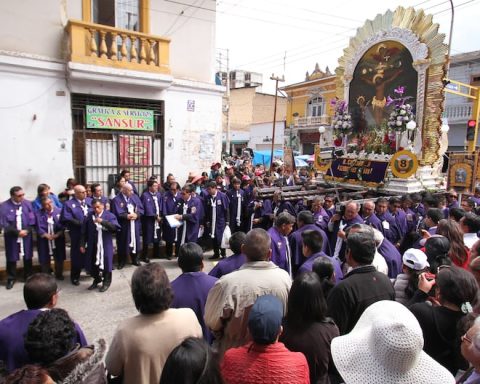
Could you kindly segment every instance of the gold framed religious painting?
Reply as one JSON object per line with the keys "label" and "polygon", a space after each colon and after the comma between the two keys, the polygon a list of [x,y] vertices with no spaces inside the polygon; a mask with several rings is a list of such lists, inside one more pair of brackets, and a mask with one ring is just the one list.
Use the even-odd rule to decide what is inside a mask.
{"label": "gold framed religious painting", "polygon": [[464,193],[466,192],[471,193],[474,188],[474,180],[476,175],[477,153],[459,152],[461,153],[451,153],[449,158],[448,179],[448,189],[452,188],[459,192]]}

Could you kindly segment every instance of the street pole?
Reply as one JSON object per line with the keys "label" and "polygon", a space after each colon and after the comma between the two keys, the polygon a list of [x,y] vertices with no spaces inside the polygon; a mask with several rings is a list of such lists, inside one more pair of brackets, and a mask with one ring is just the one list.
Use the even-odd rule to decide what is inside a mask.
{"label": "street pole", "polygon": [[451,49],[452,39],[454,20],[454,7],[453,0],[450,0],[451,10],[451,19],[449,37],[448,50],[447,59],[446,78],[447,79],[449,79],[450,60]]}
{"label": "street pole", "polygon": [[270,79],[275,81],[276,82],[275,89],[274,110],[273,119],[272,138],[271,153],[270,172],[272,172],[273,165],[273,161],[274,147],[275,141],[276,121],[277,100],[278,89],[278,85],[279,81],[283,82],[284,81],[284,77],[275,77],[273,73]]}
{"label": "street pole", "polygon": [[227,63],[226,68],[227,73],[226,88],[226,98],[227,113],[226,120],[227,118],[226,145],[226,152],[227,154],[231,154],[230,133],[230,83],[229,62],[229,51],[227,48],[226,53],[227,57],[226,59]]}

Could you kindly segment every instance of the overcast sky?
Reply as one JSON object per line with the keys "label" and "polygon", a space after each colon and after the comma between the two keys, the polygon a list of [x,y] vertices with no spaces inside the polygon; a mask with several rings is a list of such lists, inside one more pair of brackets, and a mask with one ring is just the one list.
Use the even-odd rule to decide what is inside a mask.
{"label": "overcast sky", "polygon": [[[229,48],[230,70],[241,69],[263,73],[264,86],[262,91],[271,93],[274,89],[274,82],[268,79],[272,73],[285,76],[285,85],[303,81],[306,71],[312,72],[317,61],[323,71],[328,64],[332,73],[338,65],[338,59],[348,45],[349,39],[355,35],[357,28],[362,27],[367,19],[372,19],[379,13],[383,14],[389,9],[394,10],[400,5],[407,7],[412,6],[416,9],[424,9],[426,13],[433,14],[433,21],[440,24],[440,32],[447,34],[444,42],[448,43],[451,15],[449,0],[387,0],[377,1],[337,0],[330,2],[314,0],[217,0],[217,23],[216,44],[217,48]],[[480,0],[454,0],[455,14],[451,54],[480,50]],[[222,60],[224,67],[226,62]]]}

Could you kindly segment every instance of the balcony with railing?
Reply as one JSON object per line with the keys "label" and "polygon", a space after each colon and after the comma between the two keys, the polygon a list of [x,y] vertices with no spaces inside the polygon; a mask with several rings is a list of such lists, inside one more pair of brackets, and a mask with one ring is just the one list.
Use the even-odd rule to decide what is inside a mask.
{"label": "balcony with railing", "polygon": [[457,103],[459,104],[446,105],[445,108],[444,115],[448,120],[449,123],[465,123],[471,118],[472,114],[472,109],[473,103]]}
{"label": "balcony with railing", "polygon": [[299,128],[313,128],[317,127],[317,128],[322,125],[330,125],[331,123],[331,117],[327,115],[324,115],[320,116],[315,116],[299,117],[295,117],[293,121],[294,125],[294,127]]}
{"label": "balcony with railing", "polygon": [[69,43],[69,60],[76,63],[89,64],[125,69],[170,74],[169,59],[169,48],[170,40],[166,38],[129,30],[115,28],[109,26],[73,20],[69,20],[66,28],[68,33]]}

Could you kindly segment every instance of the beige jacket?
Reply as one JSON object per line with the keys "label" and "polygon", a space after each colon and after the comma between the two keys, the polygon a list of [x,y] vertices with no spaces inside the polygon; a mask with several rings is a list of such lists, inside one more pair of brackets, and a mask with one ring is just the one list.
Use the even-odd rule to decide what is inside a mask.
{"label": "beige jacket", "polygon": [[220,278],[209,292],[205,308],[205,323],[214,333],[216,338],[214,345],[221,357],[228,348],[241,346],[249,340],[247,331],[248,315],[251,307],[259,296],[271,294],[279,298],[283,305],[285,314],[291,280],[287,272],[280,268],[270,261],[260,261],[256,262],[247,262],[238,270]]}
{"label": "beige jacket", "polygon": [[127,319],[121,323],[115,334],[106,357],[106,366],[109,373],[115,376],[123,376],[123,383],[159,384],[163,367],[170,352],[187,337],[202,337],[202,330],[194,312],[190,309],[185,308],[175,309],[171,308],[159,314],[151,315],[144,315],[140,314],[132,318]]}

